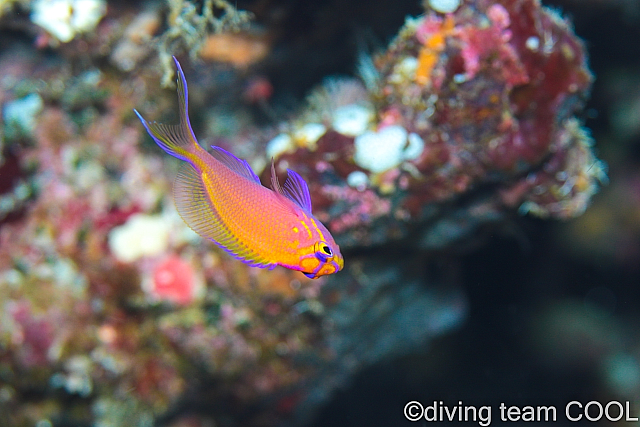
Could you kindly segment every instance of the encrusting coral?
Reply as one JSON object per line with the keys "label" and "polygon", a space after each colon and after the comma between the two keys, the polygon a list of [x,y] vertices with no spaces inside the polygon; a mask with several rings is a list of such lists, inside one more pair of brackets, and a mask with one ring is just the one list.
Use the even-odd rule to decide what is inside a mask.
{"label": "encrusting coral", "polygon": [[[409,18],[387,51],[361,64],[362,89],[349,91],[358,97],[345,102],[344,91],[321,88],[313,100],[324,99],[324,109],[315,101],[300,123],[308,127],[310,121],[326,127],[326,132],[305,144],[292,139],[283,145],[283,136],[267,145],[283,164],[312,176],[312,197],[332,226],[343,230],[342,243],[357,245],[381,243],[390,238],[406,237],[413,224],[434,224],[445,206],[460,199],[472,200],[478,209],[467,209],[470,216],[485,212],[488,221],[513,208],[544,217],[569,218],[582,214],[600,182],[606,182],[606,166],[593,155],[591,137],[573,115],[580,109],[592,82],[582,42],[571,33],[570,25],[555,12],[542,8],[537,0],[480,1],[462,4],[452,13],[442,14],[428,8],[425,16]],[[352,132],[338,127],[343,110],[363,110],[349,114]],[[344,182],[354,181],[363,197],[350,197],[348,187],[334,190]],[[429,226],[424,230],[423,246],[433,228]],[[369,190],[378,193],[374,199],[365,196]],[[294,123],[291,135],[295,135],[301,125]],[[357,80],[347,84],[358,86]]]}
{"label": "encrusting coral", "polygon": [[[3,116],[5,170],[19,170],[1,195],[0,222],[0,412],[15,426],[61,422],[109,425],[147,425],[170,412],[178,414],[185,401],[221,402],[204,417],[219,418],[232,425],[265,425],[295,414],[310,416],[330,393],[365,365],[405,352],[456,326],[465,316],[466,302],[456,289],[441,290],[424,275],[422,249],[439,250],[470,240],[478,228],[519,212],[557,218],[579,216],[605,177],[604,165],[595,158],[590,137],[576,117],[592,82],[583,45],[564,19],[535,0],[426,1],[426,14],[408,20],[385,52],[360,61],[361,79],[329,79],[309,97],[308,107],[289,122],[265,131],[228,114],[197,136],[210,143],[214,127],[231,129],[219,143],[248,161],[267,183],[269,157],[273,157],[282,182],[287,167],[297,171],[309,184],[315,216],[326,224],[345,252],[345,270],[313,282],[298,273],[278,268],[270,272],[245,266],[197,237],[179,219],[172,204],[170,183],[177,170],[148,139],[132,112],[135,106],[155,120],[171,109],[175,92],[158,93],[158,60],[143,48],[161,28],[159,11],[152,8],[119,20],[116,5],[91,34],[79,34],[56,51],[71,64],[13,51],[0,55],[0,76],[17,84],[0,87]],[[177,49],[198,52],[207,34],[216,31],[213,6],[221,7],[219,1],[207,0],[203,10],[186,1],[170,1],[169,26],[159,36],[159,50],[167,57]],[[216,73],[198,73],[187,66],[194,123],[218,113],[204,107],[213,81],[228,90],[227,80],[215,81]],[[349,251],[402,241],[410,260]],[[248,15],[234,15],[225,5],[221,26],[243,22]],[[19,106],[24,112],[18,121],[12,112]]]}

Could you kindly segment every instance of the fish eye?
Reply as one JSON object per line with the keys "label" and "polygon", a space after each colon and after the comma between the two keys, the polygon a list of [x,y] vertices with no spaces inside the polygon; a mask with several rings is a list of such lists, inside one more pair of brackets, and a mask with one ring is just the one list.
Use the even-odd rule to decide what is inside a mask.
{"label": "fish eye", "polygon": [[320,256],[325,257],[329,257],[333,256],[333,252],[332,250],[327,243],[323,241],[320,241],[315,243],[315,252]]}

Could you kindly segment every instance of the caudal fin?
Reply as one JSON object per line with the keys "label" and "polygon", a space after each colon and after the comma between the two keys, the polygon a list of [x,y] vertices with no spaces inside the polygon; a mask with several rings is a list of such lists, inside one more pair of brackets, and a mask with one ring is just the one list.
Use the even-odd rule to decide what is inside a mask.
{"label": "caudal fin", "polygon": [[142,117],[138,111],[134,109],[135,114],[136,114],[149,134],[154,140],[164,151],[173,156],[184,160],[188,160],[188,155],[196,150],[199,146],[190,124],[188,113],[188,93],[186,80],[180,64],[177,59],[173,57],[178,70],[177,87],[179,105],[180,125],[167,125],[155,122],[148,122]]}

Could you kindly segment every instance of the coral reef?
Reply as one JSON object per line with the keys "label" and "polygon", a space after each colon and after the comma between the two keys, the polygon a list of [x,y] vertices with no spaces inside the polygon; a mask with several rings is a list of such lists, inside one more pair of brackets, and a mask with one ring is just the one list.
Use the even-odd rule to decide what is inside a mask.
{"label": "coral reef", "polygon": [[[372,339],[366,324],[374,321],[393,329],[399,320],[393,312],[428,310],[431,314],[420,319],[429,327],[418,327],[409,335],[413,346],[452,327],[464,316],[464,303],[458,294],[427,292],[413,279],[397,285],[397,267],[373,280],[360,273],[348,273],[320,294],[323,281],[312,282],[303,276],[282,270],[265,271],[248,268],[202,242],[177,216],[170,199],[170,174],[164,174],[160,155],[144,147],[141,128],[132,119],[132,106],[150,95],[144,91],[120,91],[117,78],[102,73],[78,90],[89,92],[106,91],[95,101],[96,115],[89,121],[58,106],[50,92],[43,90],[41,111],[34,116],[33,136],[19,146],[12,140],[33,192],[20,217],[0,227],[0,313],[0,375],[3,382],[0,409],[12,426],[40,423],[91,422],[101,425],[146,424],[179,406],[182,400],[201,391],[237,404],[219,411],[216,416],[243,419],[246,406],[261,407],[260,417],[245,420],[246,424],[260,424],[261,417],[280,418],[295,410],[287,401],[321,402],[332,388],[362,365],[399,350],[400,341]],[[39,71],[46,82],[58,81],[65,71],[56,65]],[[36,76],[36,62],[25,60],[20,68]],[[378,315],[362,316],[376,304],[382,304]],[[372,348],[348,349],[353,339]],[[268,402],[276,395],[284,402],[275,408]],[[60,393],[78,398],[71,401],[58,401]],[[0,68],[7,70],[8,60],[0,60]],[[392,296],[406,288],[400,300]],[[376,265],[364,267],[372,275]],[[361,286],[367,289],[366,293],[353,291]],[[75,88],[70,83],[64,94]],[[17,185],[10,192],[22,192]]]}
{"label": "coral reef", "polygon": [[[204,0],[201,8],[188,0],[172,0],[167,2],[170,9],[168,19],[169,28],[164,32],[158,41],[158,52],[164,71],[162,82],[164,86],[171,86],[173,75],[173,63],[171,56],[176,53],[179,48],[186,48],[192,59],[196,59],[203,48],[209,43],[216,43],[206,37],[212,33],[219,34],[230,29],[237,30],[250,19],[251,15],[244,11],[240,11],[225,0]],[[218,16],[214,13],[219,10]],[[227,34],[220,37],[229,37]]]}
{"label": "coral reef", "polygon": [[[466,300],[458,288],[429,277],[424,270],[424,250],[443,252],[470,241],[483,225],[500,222],[517,212],[564,219],[581,214],[604,177],[604,165],[594,156],[589,135],[576,117],[592,81],[583,47],[566,21],[534,0],[428,1],[425,15],[408,19],[386,52],[360,61],[361,78],[330,78],[309,96],[307,107],[289,122],[265,129],[209,105],[215,89],[240,102],[264,105],[274,87],[249,67],[270,53],[270,37],[254,29],[238,34],[223,31],[249,19],[224,1],[205,0],[201,8],[186,0],[168,2],[168,28],[161,28],[162,8],[151,5],[134,12],[98,2],[89,26],[44,27],[63,44],[34,42],[37,47],[56,47],[54,58],[11,50],[0,53],[1,85],[4,170],[12,174],[0,186],[0,411],[10,425],[147,425],[190,408],[217,425],[271,425],[288,417],[302,425],[336,389],[364,367],[409,351],[458,326],[466,314]],[[169,184],[178,167],[154,147],[133,115],[134,106],[155,120],[173,110],[174,92],[158,93],[158,80],[171,81],[161,64],[180,49],[210,61],[230,63],[247,73],[248,90],[231,88],[228,68],[198,64],[190,80],[193,123],[201,141],[223,146],[248,161],[266,180],[268,159],[273,156],[281,180],[289,167],[309,181],[314,212],[347,251],[345,269],[334,277],[311,281],[295,271],[251,269],[201,240],[176,216]],[[411,254],[403,260],[387,251],[368,255],[368,248],[384,244]],[[149,61],[152,44],[161,54]],[[73,9],[66,22],[82,11]],[[212,116],[220,120],[200,125]]]}
{"label": "coral reef", "polygon": [[[606,181],[605,165],[593,156],[591,139],[574,116],[582,104],[592,82],[582,43],[571,33],[569,24],[553,11],[542,9],[536,0],[495,2],[483,1],[460,5],[453,13],[442,14],[429,9],[424,17],[410,18],[385,53],[361,64],[364,87],[348,90],[343,87],[359,85],[356,81],[329,84],[313,95],[310,109],[290,133],[290,143],[282,145],[282,135],[268,144],[267,153],[278,156],[278,161],[312,177],[314,206],[320,206],[322,216],[344,232],[340,243],[354,246],[377,244],[415,232],[415,224],[427,224],[416,241],[419,246],[430,247],[429,237],[441,219],[451,215],[444,207],[467,202],[467,222],[491,221],[513,207],[543,217],[569,218],[582,214],[600,182]],[[323,135],[304,142],[294,136],[312,121],[327,128]],[[347,187],[335,192],[335,184],[354,179],[363,197],[350,196]],[[365,194],[372,189],[378,194],[374,200]],[[343,114],[349,116],[347,128]]]}

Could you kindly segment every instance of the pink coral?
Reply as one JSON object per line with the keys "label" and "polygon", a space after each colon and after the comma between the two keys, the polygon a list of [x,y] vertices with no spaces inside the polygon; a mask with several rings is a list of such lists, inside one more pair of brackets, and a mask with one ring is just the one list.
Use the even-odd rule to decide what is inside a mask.
{"label": "pink coral", "polygon": [[48,364],[48,352],[54,340],[54,330],[53,326],[46,318],[34,316],[28,303],[24,302],[9,302],[7,310],[10,317],[15,326],[12,332],[12,343],[19,348],[20,357],[20,361],[22,365],[29,368],[37,366],[44,366]]}
{"label": "pink coral", "polygon": [[178,256],[174,255],[170,255],[158,263],[153,270],[151,285],[148,291],[152,298],[159,300],[166,301],[181,305],[185,305],[190,303],[195,299],[197,288],[197,280],[192,266]]}
{"label": "pink coral", "polygon": [[425,19],[421,21],[416,29],[416,38],[421,44],[425,44],[432,37],[440,32],[442,28],[443,20],[439,16],[435,15],[428,15]]}
{"label": "pink coral", "polygon": [[517,54],[513,46],[509,43],[512,37],[512,32],[508,29],[511,23],[508,12],[502,5],[496,4],[487,9],[487,14],[492,24],[488,27],[484,28],[473,25],[464,26],[457,29],[459,37],[462,42],[462,48],[460,53],[464,61],[467,79],[473,79],[483,67],[482,63],[489,60],[489,67],[501,71],[507,83],[512,87],[516,85],[526,83],[528,78],[523,67],[519,62]]}
{"label": "pink coral", "polygon": [[386,215],[390,212],[391,206],[390,201],[380,198],[371,190],[360,191],[348,187],[330,186],[324,186],[323,193],[331,199],[345,201],[350,205],[350,209],[346,210],[343,214],[331,220],[330,225],[331,229],[339,233],[361,224],[367,224],[380,217]]}

